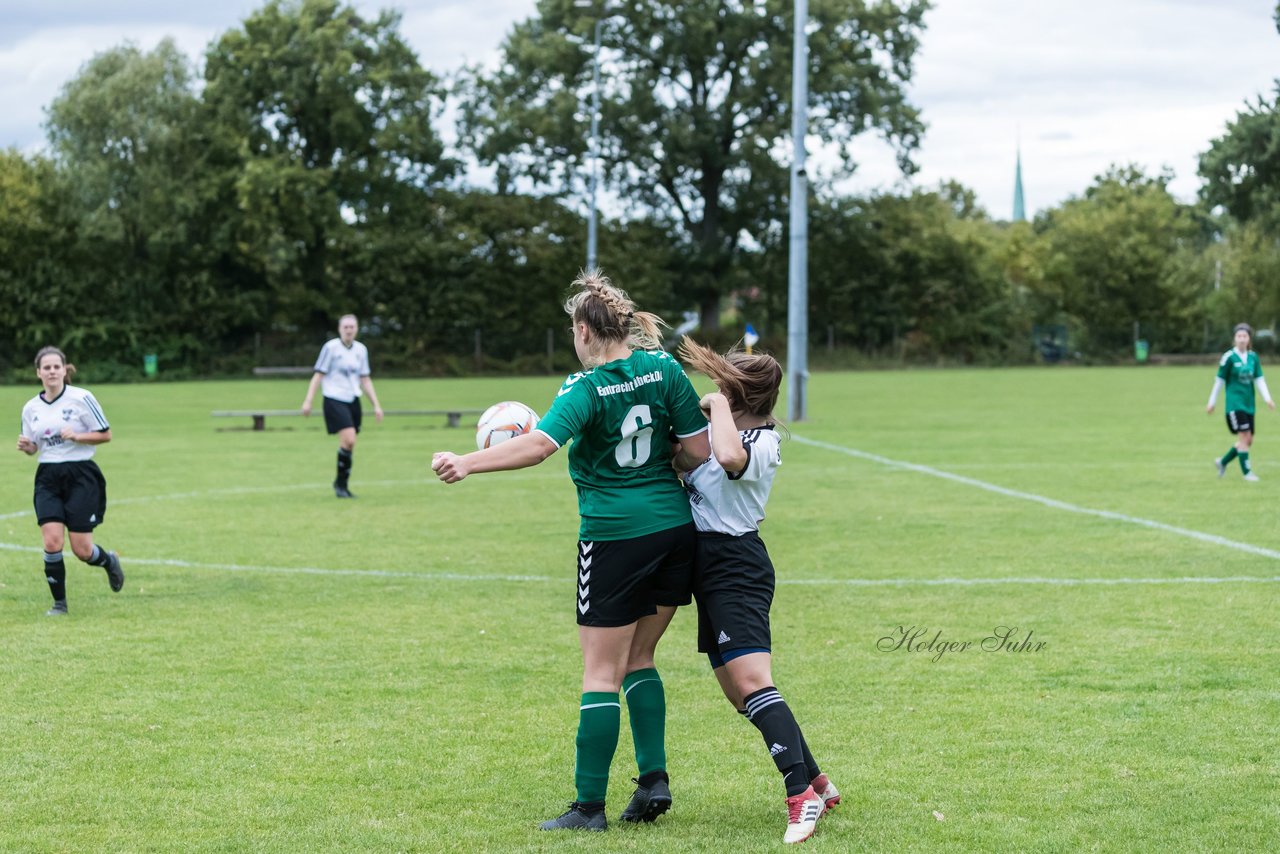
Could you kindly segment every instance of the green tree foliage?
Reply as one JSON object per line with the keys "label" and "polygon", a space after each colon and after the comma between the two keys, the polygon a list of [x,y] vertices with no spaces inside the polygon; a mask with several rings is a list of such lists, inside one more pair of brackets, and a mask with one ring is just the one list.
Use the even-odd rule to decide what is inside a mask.
{"label": "green tree foliage", "polygon": [[272,0],[222,36],[207,50],[205,102],[217,133],[218,156],[234,202],[230,231],[240,264],[257,276],[279,298],[275,321],[328,329],[335,314],[351,307],[367,312],[375,309],[368,295],[353,291],[344,277],[351,259],[381,242],[377,232],[394,227],[403,207],[423,204],[423,192],[449,177],[455,169],[431,123],[442,97],[438,82],[420,63],[398,32],[399,15],[388,11],[371,20],[334,0]]}
{"label": "green tree foliage", "polygon": [[[1193,245],[1202,234],[1190,208],[1177,202],[1167,190],[1170,174],[1150,178],[1134,167],[1112,167],[1080,196],[1047,213],[1036,225],[1046,245],[1040,292],[1042,319],[1067,318],[1082,350],[1102,353],[1122,351],[1132,343],[1134,322],[1147,326],[1163,324],[1173,327],[1193,316],[1196,300],[1203,296],[1175,286],[1173,261],[1180,249]],[[1175,339],[1186,332],[1166,329],[1165,333]]]}
{"label": "green tree foliage", "polygon": [[935,191],[918,190],[906,196],[880,195],[865,199],[836,200],[814,206],[811,223],[810,322],[816,344],[829,330],[837,339],[869,353],[896,354],[906,358],[999,359],[1025,347],[1024,340],[1012,341],[1014,319],[1009,288],[997,260],[997,229],[975,205],[972,193],[951,183]]}
{"label": "green tree foliage", "polygon": [[[127,44],[95,56],[49,105],[49,157],[0,150],[0,281],[7,366],[26,375],[29,355],[48,342],[66,347],[92,381],[138,376],[143,353],[157,352],[166,375],[211,373],[309,360],[341,311],[360,313],[380,370],[438,373],[472,371],[478,333],[484,370],[546,370],[549,329],[555,371],[575,366],[560,301],[583,259],[584,218],[565,204],[583,188],[593,26],[604,15],[603,164],[624,217],[601,221],[600,253],[611,276],[644,306],[675,322],[693,305],[704,312],[702,337],[724,346],[750,321],[781,350],[786,318],[791,3],[636,0],[584,8],[569,0],[540,0],[537,15],[512,30],[499,71],[462,76],[462,150],[497,168],[497,193],[454,183],[462,154],[449,155],[437,132],[443,90],[404,44],[394,13],[367,19],[336,0],[271,0],[209,46],[203,87],[171,41],[147,53]],[[1205,201],[1228,211],[1219,217],[1177,202],[1167,192],[1168,178],[1114,167],[1083,193],[1029,223],[993,223],[961,185],[854,199],[816,181],[810,216],[810,341],[906,360],[1020,361],[1031,357],[1031,325],[1064,322],[1073,329],[1072,348],[1091,357],[1127,354],[1135,320],[1158,351],[1219,349],[1235,321],[1275,326],[1280,310],[1280,95],[1238,115],[1201,160]],[[849,146],[859,133],[875,131],[893,142],[905,172],[923,124],[905,96],[926,3],[811,0],[812,133],[853,167]],[[713,330],[727,295],[733,329]]]}
{"label": "green tree foliage", "polygon": [[75,295],[77,322],[58,342],[77,351],[111,352],[110,361],[137,363],[142,352],[199,335],[192,281],[208,278],[200,266],[197,208],[200,180],[196,97],[189,62],[170,40],[164,40],[150,54],[128,45],[97,54],[64,88],[49,108],[48,131],[53,153],[79,207],[74,253],[64,257],[70,272],[66,291]]}
{"label": "green tree foliage", "polygon": [[82,294],[68,268],[73,253],[77,211],[67,183],[59,175],[52,161],[43,157],[26,158],[15,150],[0,150],[0,271],[0,298],[7,309],[0,316],[0,340],[10,343],[0,354],[0,367],[24,366],[39,347],[59,340],[67,317],[77,315],[76,297]]}
{"label": "green tree foliage", "polygon": [[[1206,303],[1206,318],[1209,322],[1211,333],[1207,346],[1226,349],[1228,329],[1243,320],[1259,328],[1270,327],[1273,331],[1280,320],[1280,244],[1273,233],[1266,231],[1260,224],[1251,222],[1243,224],[1231,223],[1224,229],[1223,238],[1200,258],[1200,283],[1219,281],[1221,286],[1210,293]],[[1220,270],[1214,270],[1215,262],[1220,263]]]}
{"label": "green tree foliage", "polygon": [[[791,107],[792,3],[781,0],[762,2],[634,0],[582,9],[572,0],[540,0],[536,16],[518,25],[504,43],[504,61],[495,75],[475,75],[464,91],[464,133],[482,161],[497,164],[501,183],[517,175],[566,191],[585,174],[590,98],[594,24],[603,18],[601,151],[605,174],[624,200],[681,226],[690,259],[686,293],[701,303],[704,329],[717,325],[720,295],[752,280],[740,267],[744,234],[761,235],[785,217]],[[830,0],[811,4],[809,72],[812,132],[839,152],[848,168],[853,166],[850,143],[864,131],[875,130],[894,144],[904,171],[913,169],[910,157],[924,126],[905,94],[928,3]]]}
{"label": "green tree foliage", "polygon": [[1200,195],[1211,206],[1220,205],[1240,222],[1258,221],[1274,233],[1280,233],[1280,82],[1271,101],[1260,97],[1253,103],[1246,106],[1227,127],[1225,134],[1213,141],[1208,151],[1201,155],[1199,173],[1205,182]]}

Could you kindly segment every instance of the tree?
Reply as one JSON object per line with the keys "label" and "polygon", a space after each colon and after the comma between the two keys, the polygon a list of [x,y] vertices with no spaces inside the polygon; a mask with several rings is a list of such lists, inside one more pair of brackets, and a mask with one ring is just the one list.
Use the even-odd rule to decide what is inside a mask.
{"label": "tree", "polygon": [[437,81],[420,63],[398,32],[399,14],[386,11],[370,21],[336,0],[272,0],[222,36],[207,51],[205,100],[218,128],[219,165],[230,186],[236,212],[232,229],[243,263],[279,295],[281,314],[308,327],[327,329],[335,311],[368,308],[366,299],[343,286],[342,272],[362,233],[388,226],[402,205],[420,203],[420,192],[448,178],[455,170],[431,124],[442,95]]}
{"label": "tree", "polygon": [[42,156],[25,157],[14,149],[0,150],[0,224],[0,298],[7,309],[0,318],[0,339],[9,344],[0,354],[0,370],[15,364],[22,366],[42,345],[62,342],[64,318],[77,312],[75,277],[69,267],[76,228],[75,207],[72,203],[69,184],[57,171],[52,161]]}
{"label": "tree", "polygon": [[1275,233],[1280,233],[1280,81],[1270,102],[1259,96],[1255,103],[1247,105],[1228,126],[1224,135],[1211,143],[1210,149],[1201,156],[1199,173],[1205,182],[1200,194],[1208,205],[1222,205],[1233,217],[1242,222],[1258,221]]}
{"label": "tree", "polygon": [[844,215],[833,220],[829,214],[815,212],[814,301],[815,316],[835,325],[837,334],[870,352],[885,351],[892,347],[905,356],[970,360],[1002,357],[1009,347],[1010,323],[1004,278],[995,262],[993,226],[974,205],[971,194],[951,184],[936,191],[918,190],[907,196],[882,195],[842,204]]}
{"label": "tree", "polygon": [[1175,327],[1193,315],[1201,295],[1178,286],[1180,280],[1172,276],[1180,250],[1194,246],[1204,235],[1189,206],[1182,205],[1168,193],[1169,173],[1150,178],[1135,167],[1112,167],[1089,187],[1082,198],[1071,199],[1042,217],[1036,226],[1046,244],[1038,296],[1075,326],[1074,334],[1084,350],[1099,353],[1116,353],[1129,346],[1135,321],[1150,329],[1165,326],[1165,335],[1181,344],[1189,333]]}
{"label": "tree", "polygon": [[[752,280],[736,265],[744,249],[744,235],[761,235],[785,219],[791,114],[792,3],[786,1],[746,2],[742,0],[627,0],[612,8],[603,0],[586,10],[572,0],[539,0],[537,16],[517,25],[504,43],[502,67],[492,75],[473,74],[463,90],[463,136],[483,162],[497,165],[501,191],[516,176],[564,193],[580,180],[588,150],[581,104],[590,98],[593,25],[603,17],[601,156],[606,177],[626,203],[648,208],[680,226],[690,259],[689,296],[700,303],[704,329],[716,328],[721,295]],[[809,38],[810,131],[839,154],[843,172],[854,168],[851,144],[860,133],[876,130],[894,145],[905,172],[924,125],[905,95],[928,2],[831,1],[812,4]]]}
{"label": "tree", "polygon": [[[140,366],[142,352],[154,352],[161,337],[171,340],[190,332],[192,341],[199,341],[201,322],[213,326],[214,314],[196,319],[193,307],[180,301],[190,277],[203,278],[199,245],[198,188],[201,183],[198,109],[190,63],[167,38],[148,54],[129,44],[98,53],[66,84],[49,108],[47,128],[57,168],[78,207],[69,254],[64,256],[67,278],[57,287],[60,295],[80,294],[78,324],[63,330],[56,339],[82,359],[99,364],[99,376],[107,376],[107,362]],[[169,315],[176,303],[186,310],[175,325],[160,322],[159,314]]]}
{"label": "tree", "polygon": [[99,53],[65,86],[49,108],[47,129],[57,161],[76,174],[76,187],[86,213],[86,227],[101,240],[119,243],[132,261],[145,261],[152,253],[153,241],[181,239],[171,231],[186,219],[180,208],[188,198],[184,191],[193,177],[194,140],[191,129],[197,106],[189,62],[170,39],[164,39],[148,54],[129,44]]}

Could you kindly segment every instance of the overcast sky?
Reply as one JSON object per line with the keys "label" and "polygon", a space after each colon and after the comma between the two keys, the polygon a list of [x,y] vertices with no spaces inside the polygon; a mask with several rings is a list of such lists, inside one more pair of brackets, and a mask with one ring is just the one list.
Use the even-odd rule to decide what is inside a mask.
{"label": "overcast sky", "polygon": [[[1189,201],[1198,189],[1197,157],[1250,98],[1271,93],[1280,74],[1280,38],[1272,22],[1276,0],[934,0],[911,92],[929,127],[917,159],[922,169],[913,182],[927,186],[952,178],[975,190],[992,216],[1007,218],[1011,211],[1015,152],[1020,139],[1028,211],[1041,210],[1080,192],[1111,163],[1135,163],[1153,173],[1166,165],[1175,171],[1174,192]],[[79,68],[96,53],[129,40],[148,51],[167,34],[195,61],[209,42],[262,3],[252,0],[193,3],[159,0],[0,0],[0,146],[35,152],[44,145],[44,109]],[[402,32],[428,68],[447,73],[465,62],[494,62],[501,41],[514,22],[534,13],[534,0],[357,0],[352,4],[368,12],[391,5],[403,11]],[[872,138],[859,145],[862,163],[854,190],[893,189],[901,185],[887,147]]]}

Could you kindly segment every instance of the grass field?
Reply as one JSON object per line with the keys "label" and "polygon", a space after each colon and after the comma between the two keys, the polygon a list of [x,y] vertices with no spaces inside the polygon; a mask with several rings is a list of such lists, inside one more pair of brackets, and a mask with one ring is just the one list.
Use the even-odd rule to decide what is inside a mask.
{"label": "grass field", "polygon": [[[782,788],[757,732],[724,703],[694,645],[693,613],[681,612],[658,654],[668,694],[673,811],[650,827],[613,824],[607,835],[542,835],[534,828],[570,800],[580,664],[573,621],[576,502],[560,453],[536,470],[481,476],[448,488],[429,477],[430,452],[471,447],[471,430],[446,430],[435,419],[393,418],[361,435],[352,484],[358,501],[336,501],[330,489],[335,445],[317,419],[269,419],[264,433],[208,416],[210,409],[298,406],[305,382],[264,381],[94,387],[117,437],[97,455],[110,483],[110,512],[96,539],[121,553],[129,581],[120,595],[67,552],[71,617],[50,620],[30,499],[34,461],[12,450],[0,460],[0,851],[769,851],[782,844]],[[1263,410],[1255,456],[1261,483],[1215,478],[1209,461],[1230,444],[1220,413],[1204,415],[1210,368],[822,373],[811,378],[811,420],[793,426],[763,532],[780,574],[774,621],[775,673],[821,763],[847,796],[807,846],[828,851],[1276,850],[1280,845],[1280,633],[1280,418]],[[387,408],[479,407],[510,397],[544,410],[558,379],[378,381]],[[625,722],[610,788],[610,816],[626,804],[634,761]],[[908,652],[880,640],[914,627],[973,648]],[[1046,645],[1038,650],[985,652],[978,644],[1003,625]],[[34,387],[0,389],[14,429]]]}

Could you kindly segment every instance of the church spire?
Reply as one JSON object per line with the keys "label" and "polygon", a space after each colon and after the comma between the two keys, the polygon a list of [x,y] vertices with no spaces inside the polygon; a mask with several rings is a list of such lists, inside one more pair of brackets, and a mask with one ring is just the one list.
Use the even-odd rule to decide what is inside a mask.
{"label": "church spire", "polygon": [[1015,184],[1014,191],[1012,220],[1015,222],[1021,222],[1026,221],[1021,167],[1020,144],[1018,144],[1015,173]]}

